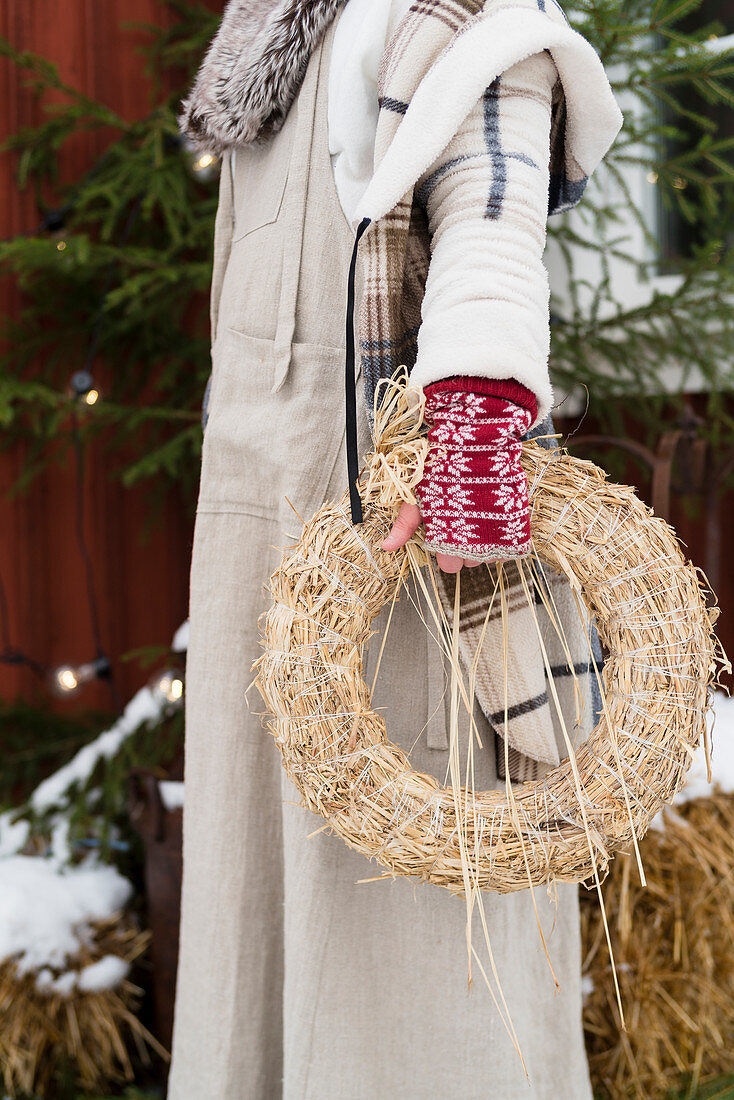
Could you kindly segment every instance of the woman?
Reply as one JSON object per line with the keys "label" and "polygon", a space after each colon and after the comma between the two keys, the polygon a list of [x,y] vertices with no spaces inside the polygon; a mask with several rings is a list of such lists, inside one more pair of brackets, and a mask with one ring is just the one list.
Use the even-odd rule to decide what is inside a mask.
{"label": "woman", "polygon": [[[339,497],[350,479],[353,522],[360,520],[354,485],[355,451],[368,449],[371,405],[377,381],[404,363],[427,397],[430,454],[416,507],[404,507],[384,547],[397,550],[423,521],[449,607],[457,571],[461,569],[463,659],[474,653],[489,573],[476,563],[525,556],[529,550],[527,486],[519,466],[519,440],[530,431],[547,435],[552,394],[548,376],[548,286],[542,263],[546,215],[572,206],[619,127],[620,117],[597,57],[550,0],[231,0],[184,109],[182,126],[199,144],[223,152],[211,301],[213,368],[191,576],[191,637],[187,674],[186,793],[181,937],[169,1100],[363,1100],[443,1096],[588,1100],[591,1094],[583,1046],[577,897],[573,887],[561,887],[537,917],[527,893],[485,898],[492,946],[528,1076],[481,981],[466,989],[464,906],[442,889],[401,880],[370,882],[375,868],[313,822],[298,804],[271,741],[243,698],[259,651],[257,617],[268,604],[264,585],[283,547],[324,499]],[[448,756],[445,669],[410,600],[402,599],[393,614],[374,700],[416,768],[444,777]],[[558,732],[529,610],[519,588],[509,590],[511,707],[504,727],[512,780],[539,774],[559,760]],[[502,782],[495,726],[504,707],[495,687],[501,622],[492,623],[485,640],[473,708],[484,746],[474,780],[484,789]],[[365,396],[344,433],[344,294],[352,256],[356,256],[359,362]],[[540,920],[560,987],[557,992],[540,945]],[[369,683],[379,647],[371,644],[365,657]]]}

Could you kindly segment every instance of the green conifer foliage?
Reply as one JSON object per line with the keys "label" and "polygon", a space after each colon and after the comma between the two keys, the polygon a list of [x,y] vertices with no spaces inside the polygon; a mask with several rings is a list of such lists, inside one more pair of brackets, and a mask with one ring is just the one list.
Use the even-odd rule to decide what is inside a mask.
{"label": "green conifer foliage", "polygon": [[[573,25],[592,42],[602,59],[624,113],[624,126],[602,167],[592,178],[583,202],[571,217],[550,220],[549,237],[563,253],[569,290],[553,321],[552,378],[568,390],[581,381],[589,388],[592,412],[613,430],[621,428],[620,411],[632,412],[657,433],[670,401],[658,389],[666,368],[675,367],[682,383],[696,378],[709,395],[707,431],[715,442],[733,441],[734,425],[723,396],[734,387],[732,352],[734,345],[734,187],[733,64],[734,38],[724,38],[724,26],[710,17],[726,11],[724,0],[585,0],[566,11]],[[642,293],[634,304],[620,302],[620,285],[630,278],[641,284]],[[630,181],[646,180],[651,193],[643,203]],[[581,272],[590,268],[596,273],[592,281]],[[617,404],[608,398],[627,397]]]}
{"label": "green conifer foliage", "polygon": [[[54,105],[46,105],[42,124],[16,133],[3,144],[6,155],[16,156],[19,186],[33,188],[38,197],[39,221],[51,221],[53,227],[0,244],[0,269],[15,276],[24,296],[21,314],[3,321],[4,352],[0,359],[0,425],[7,439],[19,436],[32,440],[30,469],[56,458],[68,435],[70,377],[89,364],[104,398],[80,418],[84,436],[101,435],[109,449],[125,453],[118,470],[128,484],[143,479],[180,481],[193,495],[201,436],[199,409],[209,367],[207,298],[217,182],[194,179],[178,134],[176,115],[181,93],[216,26],[216,18],[200,4],[166,0],[177,18],[171,29],[149,27],[148,68],[154,105],[147,117],[129,124],[104,105],[63,84],[54,65],[2,42],[1,53],[14,60],[45,106],[48,91],[56,92]],[[58,152],[80,128],[112,135],[104,153],[81,180],[57,188],[51,216],[43,199],[56,184]],[[64,94],[65,105],[58,107],[58,92]]]}

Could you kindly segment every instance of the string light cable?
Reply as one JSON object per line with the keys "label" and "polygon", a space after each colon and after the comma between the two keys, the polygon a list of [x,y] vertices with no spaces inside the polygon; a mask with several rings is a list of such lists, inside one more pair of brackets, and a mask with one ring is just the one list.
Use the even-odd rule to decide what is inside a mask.
{"label": "string light cable", "polygon": [[9,612],[5,586],[0,573],[0,637],[2,641],[2,648],[0,652],[0,662],[5,664],[27,667],[41,678],[45,678],[48,672],[48,667],[35,660],[13,645],[11,641],[9,626]]}

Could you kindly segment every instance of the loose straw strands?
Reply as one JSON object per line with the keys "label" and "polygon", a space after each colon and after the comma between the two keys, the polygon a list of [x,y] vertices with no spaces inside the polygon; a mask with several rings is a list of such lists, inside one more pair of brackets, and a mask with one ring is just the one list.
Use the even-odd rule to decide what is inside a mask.
{"label": "loose straw strands", "polygon": [[386,553],[379,548],[402,500],[410,500],[421,476],[427,443],[421,428],[422,404],[411,391],[395,386],[378,418],[375,451],[360,482],[366,521],[355,528],[349,521],[346,499],[319,509],[271,579],[272,605],[263,618],[264,653],[257,663],[257,684],[272,717],[269,723],[288,773],[310,808],[350,845],[394,873],[413,876],[464,895],[470,859],[472,889],[507,892],[555,880],[580,881],[603,874],[613,853],[644,834],[653,815],[679,788],[704,729],[710,687],[727,663],[712,630],[719,609],[706,607],[704,576],[685,560],[673,529],[641,503],[630,486],[612,485],[594,464],[528,442],[522,456],[530,493],[533,551],[540,564],[565,575],[581,602],[593,613],[607,654],[601,678],[605,701],[603,717],[585,745],[570,748],[569,758],[542,779],[509,791],[456,789],[456,766],[450,787],[412,769],[408,755],[388,739],[383,719],[374,711],[362,675],[362,652],[374,619],[402,582],[406,555],[417,572],[427,559],[417,537],[402,552]]}

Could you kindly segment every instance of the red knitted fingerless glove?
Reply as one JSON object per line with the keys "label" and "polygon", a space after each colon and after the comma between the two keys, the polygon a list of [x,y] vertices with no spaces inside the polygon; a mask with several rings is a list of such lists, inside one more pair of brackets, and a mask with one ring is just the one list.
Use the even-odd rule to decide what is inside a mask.
{"label": "red knitted fingerless glove", "polygon": [[426,549],[477,560],[508,559],[530,553],[530,532],[527,481],[520,464],[521,439],[537,416],[537,401],[531,390],[515,381],[459,376],[438,381],[425,387],[429,450],[423,478],[415,490],[425,526]]}

